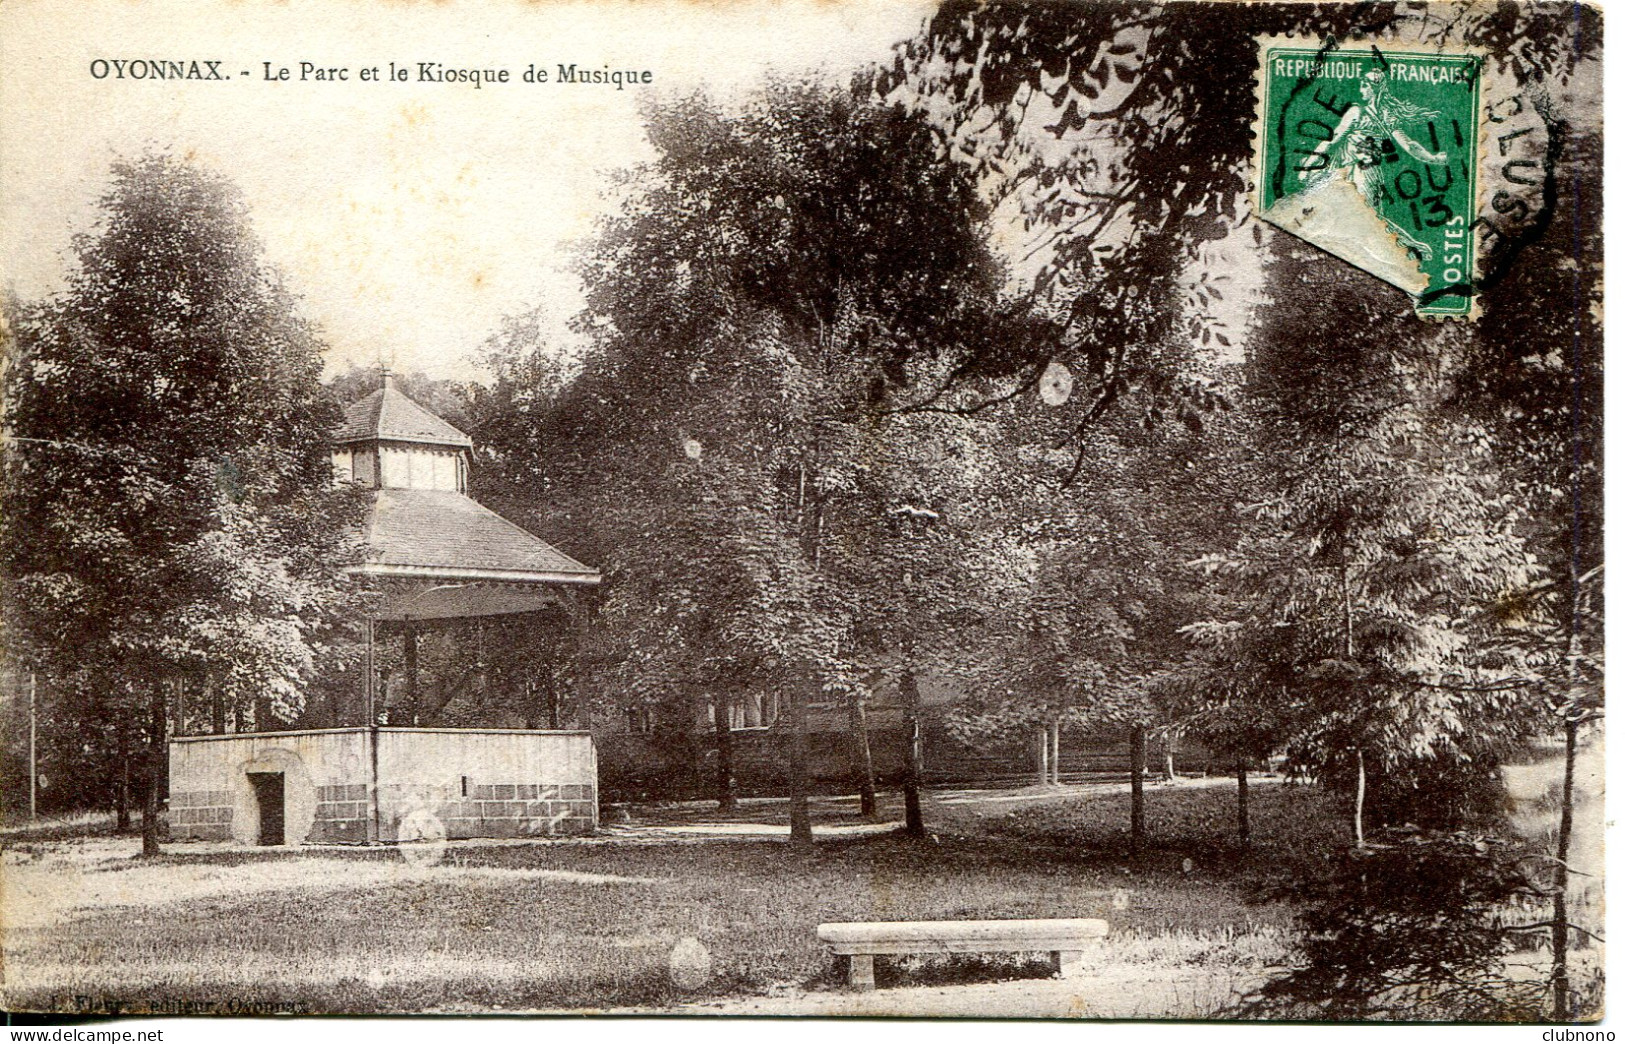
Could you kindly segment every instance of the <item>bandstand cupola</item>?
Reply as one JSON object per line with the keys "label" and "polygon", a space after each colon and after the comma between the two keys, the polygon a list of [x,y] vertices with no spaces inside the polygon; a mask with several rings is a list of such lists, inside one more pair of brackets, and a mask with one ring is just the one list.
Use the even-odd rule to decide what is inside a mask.
{"label": "bandstand cupola", "polygon": [[333,459],[338,480],[358,482],[371,489],[419,489],[466,493],[472,441],[465,433],[419,405],[396,387],[393,375],[385,371],[380,388],[348,407],[345,420],[334,439]]}

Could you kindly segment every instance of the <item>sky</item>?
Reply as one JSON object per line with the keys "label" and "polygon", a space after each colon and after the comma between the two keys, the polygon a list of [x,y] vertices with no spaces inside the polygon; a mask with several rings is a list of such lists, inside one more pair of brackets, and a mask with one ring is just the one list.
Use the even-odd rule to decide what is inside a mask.
{"label": "sky", "polygon": [[[381,362],[447,379],[479,378],[472,356],[503,318],[541,305],[557,340],[582,302],[570,255],[606,208],[612,173],[649,157],[637,111],[641,99],[703,87],[722,95],[749,88],[768,74],[844,76],[918,30],[930,7],[915,0],[739,0],[723,3],[615,0],[576,2],[345,0],[273,3],[266,0],[8,0],[0,12],[0,281],[27,299],[58,290],[71,266],[72,236],[92,230],[112,162],[153,150],[188,156],[228,176],[244,192],[268,260],[278,268],[330,345],[329,372]],[[218,63],[224,82],[133,79],[137,59]],[[648,71],[654,82],[636,87],[556,82],[558,65]],[[486,86],[417,82],[420,61],[455,69],[508,69],[510,82]],[[347,80],[316,80],[314,69],[346,68]],[[546,85],[522,82],[530,65],[549,71]],[[390,63],[411,69],[409,83],[388,81]],[[362,70],[376,68],[381,81],[362,81]]]}

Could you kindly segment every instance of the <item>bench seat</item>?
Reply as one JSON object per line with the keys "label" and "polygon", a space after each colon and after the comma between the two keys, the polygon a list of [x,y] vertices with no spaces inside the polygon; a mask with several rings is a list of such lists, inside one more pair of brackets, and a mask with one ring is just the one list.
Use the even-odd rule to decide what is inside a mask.
{"label": "bench seat", "polygon": [[1065,979],[1081,969],[1084,952],[1098,946],[1109,930],[1104,919],[1063,919],[891,922],[837,922],[820,924],[817,938],[829,945],[835,955],[849,957],[849,984],[856,989],[873,989],[873,956],[919,953],[980,953],[1037,951],[1051,953],[1057,972]]}

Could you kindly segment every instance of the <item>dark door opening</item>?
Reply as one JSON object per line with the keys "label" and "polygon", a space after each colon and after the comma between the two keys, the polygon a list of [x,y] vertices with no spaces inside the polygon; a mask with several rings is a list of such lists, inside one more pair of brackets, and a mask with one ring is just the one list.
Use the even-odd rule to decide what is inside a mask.
{"label": "dark door opening", "polygon": [[284,829],[284,774],[279,772],[249,772],[248,778],[253,788],[259,815],[259,825],[258,846],[279,846],[285,844]]}

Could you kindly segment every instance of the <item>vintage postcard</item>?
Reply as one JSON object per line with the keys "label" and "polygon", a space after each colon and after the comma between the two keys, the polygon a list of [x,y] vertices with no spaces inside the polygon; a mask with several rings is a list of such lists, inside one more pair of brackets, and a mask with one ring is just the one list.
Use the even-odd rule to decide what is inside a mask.
{"label": "vintage postcard", "polygon": [[1040,0],[446,0],[9,0],[0,6],[0,723],[0,1000],[15,1022],[244,1016],[327,1016],[560,1014],[1524,1024],[1590,1041],[1604,1012],[1601,11],[1574,3],[1165,3]]}

